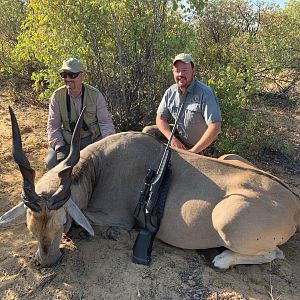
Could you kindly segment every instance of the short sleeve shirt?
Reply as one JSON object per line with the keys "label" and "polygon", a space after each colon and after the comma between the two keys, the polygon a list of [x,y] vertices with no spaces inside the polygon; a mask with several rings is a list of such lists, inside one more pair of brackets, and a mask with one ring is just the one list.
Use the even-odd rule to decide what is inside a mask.
{"label": "short sleeve shirt", "polygon": [[157,114],[163,118],[168,119],[171,117],[176,119],[179,112],[180,104],[185,100],[184,110],[179,119],[177,128],[180,138],[185,145],[191,147],[197,143],[206,130],[208,124],[212,123],[221,122],[221,113],[217,98],[210,87],[199,81],[194,79],[188,88],[185,94],[180,95],[177,84],[173,85],[167,89],[157,110]]}

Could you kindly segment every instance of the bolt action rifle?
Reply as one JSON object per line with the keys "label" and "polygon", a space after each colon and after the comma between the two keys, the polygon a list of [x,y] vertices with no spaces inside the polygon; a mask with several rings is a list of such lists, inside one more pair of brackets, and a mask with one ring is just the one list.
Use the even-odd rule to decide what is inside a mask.
{"label": "bolt action rifle", "polygon": [[[163,154],[157,172],[149,168],[145,178],[144,185],[140,193],[140,197],[134,211],[135,218],[137,218],[142,207],[144,211],[145,221],[145,226],[139,232],[133,247],[133,255],[132,259],[134,263],[146,265],[150,265],[153,241],[159,229],[164,210],[165,202],[170,184],[171,174],[171,166],[170,162],[171,154],[170,145],[177,126],[178,120],[183,109],[184,100],[180,107],[178,115]],[[154,210],[156,210],[156,223],[152,219]]]}

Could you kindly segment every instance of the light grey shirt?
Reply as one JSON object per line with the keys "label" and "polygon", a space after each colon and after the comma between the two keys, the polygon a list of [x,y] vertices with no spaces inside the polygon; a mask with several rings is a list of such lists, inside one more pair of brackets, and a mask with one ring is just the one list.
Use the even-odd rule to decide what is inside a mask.
{"label": "light grey shirt", "polygon": [[185,100],[184,110],[179,119],[177,128],[180,138],[185,145],[191,147],[197,143],[206,130],[208,124],[212,123],[221,122],[221,113],[217,98],[210,87],[199,81],[194,79],[183,95],[180,94],[177,84],[175,84],[168,88],[165,93],[157,110],[157,115],[158,115],[167,120],[172,117],[172,118],[176,119],[179,112],[180,104]]}
{"label": "light grey shirt", "polygon": [[[48,143],[51,148],[56,149],[65,144],[61,130],[62,123],[60,113],[59,105],[55,97],[55,92],[51,97],[50,101],[47,127]],[[112,121],[112,117],[107,108],[107,105],[104,97],[100,92],[96,103],[97,110],[96,112],[102,138],[115,133],[115,128]],[[70,101],[73,101],[77,112],[78,116],[80,115],[81,107],[81,94],[77,97],[70,96]]]}

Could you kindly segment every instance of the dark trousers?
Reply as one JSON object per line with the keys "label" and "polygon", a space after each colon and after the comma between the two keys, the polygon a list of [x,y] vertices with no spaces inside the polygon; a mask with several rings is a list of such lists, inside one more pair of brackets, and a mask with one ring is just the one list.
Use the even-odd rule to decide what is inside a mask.
{"label": "dark trousers", "polygon": [[[49,148],[48,151],[45,162],[45,166],[47,170],[49,170],[56,166],[58,163],[57,159],[57,155],[56,151],[52,148]],[[91,136],[91,135],[81,139],[80,144],[80,150],[84,149],[84,148],[92,143]],[[101,139],[101,136],[96,140],[97,141]]]}

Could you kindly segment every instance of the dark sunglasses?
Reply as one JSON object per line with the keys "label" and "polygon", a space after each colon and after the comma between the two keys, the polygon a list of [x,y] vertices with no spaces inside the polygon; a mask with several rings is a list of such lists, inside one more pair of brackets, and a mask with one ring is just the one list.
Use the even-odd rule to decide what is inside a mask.
{"label": "dark sunglasses", "polygon": [[63,72],[61,73],[60,74],[61,78],[66,79],[68,77],[72,79],[74,79],[78,77],[81,72],[74,73],[70,72]]}

